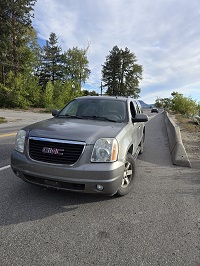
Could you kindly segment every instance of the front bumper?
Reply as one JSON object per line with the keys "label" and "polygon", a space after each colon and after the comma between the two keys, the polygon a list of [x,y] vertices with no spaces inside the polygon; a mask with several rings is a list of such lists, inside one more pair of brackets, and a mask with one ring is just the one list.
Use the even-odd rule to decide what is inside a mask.
{"label": "front bumper", "polygon": [[[63,165],[50,164],[31,160],[29,157],[14,150],[11,156],[11,166],[14,173],[19,177],[25,181],[34,184],[47,187],[50,187],[72,191],[76,191],[88,193],[96,193],[112,195],[116,193],[119,187],[121,186],[124,169],[124,164],[120,161],[109,163],[86,163],[85,160],[82,164],[80,160],[76,165],[70,166],[61,164]],[[104,188],[101,190],[97,189],[101,186]]]}

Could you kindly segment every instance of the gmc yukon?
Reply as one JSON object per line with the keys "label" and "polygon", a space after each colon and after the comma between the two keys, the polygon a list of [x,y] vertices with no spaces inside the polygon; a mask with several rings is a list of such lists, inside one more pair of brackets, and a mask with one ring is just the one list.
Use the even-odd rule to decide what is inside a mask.
{"label": "gmc yukon", "polygon": [[29,183],[47,187],[81,192],[123,196],[131,190],[135,174],[135,170],[136,166],[135,161],[138,154],[143,152],[143,147],[145,136],[145,122],[148,121],[148,117],[142,113],[140,103],[136,100],[130,97],[92,96],[86,96],[73,99],[60,111],[54,110],[52,113],[53,117],[47,120],[35,123],[25,127],[18,132],[14,149],[11,156],[11,167],[16,176]]}

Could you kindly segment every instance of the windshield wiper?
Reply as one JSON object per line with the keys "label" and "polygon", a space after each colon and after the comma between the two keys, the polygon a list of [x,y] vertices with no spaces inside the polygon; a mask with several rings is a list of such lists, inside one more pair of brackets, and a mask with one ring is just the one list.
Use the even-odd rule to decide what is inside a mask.
{"label": "windshield wiper", "polygon": [[60,115],[57,117],[61,117],[72,118],[82,119],[84,118],[79,116],[73,115],[69,115],[65,114],[67,115]]}
{"label": "windshield wiper", "polygon": [[88,119],[97,120],[101,120],[113,122],[120,122],[116,119],[111,119],[106,117],[96,116],[83,116],[69,115],[65,114],[67,115],[59,115],[58,117],[70,118],[81,119]]}
{"label": "windshield wiper", "polygon": [[118,120],[114,119],[110,119],[106,117],[96,116],[82,116],[83,120],[84,118],[88,119],[92,119],[96,120],[94,119],[98,120],[102,120],[114,122],[118,122]]}

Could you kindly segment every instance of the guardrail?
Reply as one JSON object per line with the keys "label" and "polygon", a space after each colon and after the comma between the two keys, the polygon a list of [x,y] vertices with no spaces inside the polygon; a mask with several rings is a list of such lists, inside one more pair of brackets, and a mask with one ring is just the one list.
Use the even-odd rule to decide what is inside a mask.
{"label": "guardrail", "polygon": [[191,168],[191,164],[187,155],[184,145],[183,145],[181,136],[180,129],[170,118],[167,111],[164,111],[165,121],[166,126],[168,135],[170,151],[171,156],[173,164],[176,165],[180,166],[189,167]]}

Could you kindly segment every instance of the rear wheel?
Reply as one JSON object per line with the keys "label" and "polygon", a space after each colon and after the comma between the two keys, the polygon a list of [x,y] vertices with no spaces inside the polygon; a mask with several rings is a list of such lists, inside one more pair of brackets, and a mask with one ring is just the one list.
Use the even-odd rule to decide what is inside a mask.
{"label": "rear wheel", "polygon": [[135,161],[133,157],[129,152],[126,157],[126,159],[124,167],[124,171],[122,179],[122,183],[116,194],[118,196],[123,196],[129,193],[129,192],[133,186],[133,185],[136,169]]}

